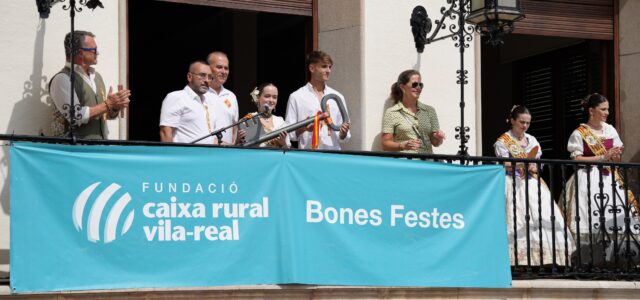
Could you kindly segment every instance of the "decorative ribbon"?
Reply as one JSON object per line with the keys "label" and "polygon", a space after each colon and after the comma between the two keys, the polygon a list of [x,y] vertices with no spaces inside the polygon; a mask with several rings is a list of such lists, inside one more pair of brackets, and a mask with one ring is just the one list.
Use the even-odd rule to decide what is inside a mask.
{"label": "decorative ribbon", "polygon": [[588,127],[584,125],[580,125],[577,129],[583,139],[593,153],[597,156],[606,155],[606,149],[601,139],[594,134]]}
{"label": "decorative ribbon", "polygon": [[317,149],[318,147],[319,140],[320,136],[319,137],[320,125],[320,117],[323,113],[320,111],[318,111],[315,116],[314,119],[313,126],[312,139],[312,143],[311,148],[313,149]]}
{"label": "decorative ribbon", "polygon": [[525,149],[521,146],[513,139],[506,133],[504,133],[497,139],[504,143],[507,149],[512,156],[516,158],[527,158],[527,154]]}
{"label": "decorative ribbon", "polygon": [[[538,146],[533,147],[528,154],[525,149],[514,140],[511,136],[506,133],[504,133],[497,139],[504,143],[507,149],[511,155],[515,158],[522,158],[535,159],[537,155],[538,150]],[[524,176],[524,170],[521,170],[522,172],[521,176]],[[531,172],[534,177],[537,172]],[[521,166],[516,168],[522,168]]]}

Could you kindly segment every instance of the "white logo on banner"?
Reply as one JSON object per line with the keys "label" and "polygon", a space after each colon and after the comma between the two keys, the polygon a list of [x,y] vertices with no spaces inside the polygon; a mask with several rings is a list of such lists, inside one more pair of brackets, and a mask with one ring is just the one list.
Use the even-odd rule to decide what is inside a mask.
{"label": "white logo on banner", "polygon": [[[72,212],[72,217],[75,228],[79,232],[83,230],[83,225],[86,225],[87,236],[88,240],[95,243],[101,240],[100,231],[100,226],[105,208],[115,193],[120,189],[120,185],[113,183],[104,189],[97,197],[90,208],[88,218],[86,218],[86,223],[82,223],[85,219],[83,215],[92,193],[102,182],[96,182],[84,189],[78,196],[75,201]],[[104,232],[103,239],[104,243],[109,243],[116,239],[117,226],[124,210],[131,200],[129,193],[124,193],[115,203],[111,208],[104,224]],[[133,209],[127,216],[119,236],[123,235],[130,229],[134,216]]]}

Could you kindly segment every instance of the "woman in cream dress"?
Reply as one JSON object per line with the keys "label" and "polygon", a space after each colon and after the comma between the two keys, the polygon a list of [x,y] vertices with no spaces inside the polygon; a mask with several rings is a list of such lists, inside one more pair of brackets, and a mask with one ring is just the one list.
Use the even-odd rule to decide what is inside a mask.
{"label": "woman in cream dress", "polygon": [[[580,237],[580,244],[584,246],[582,261],[589,262],[592,253],[597,258],[605,256],[607,260],[612,260],[614,248],[611,243],[615,240],[619,250],[625,249],[624,241],[631,236],[623,236],[628,226],[631,235],[637,235],[640,225],[637,214],[637,201],[632,193],[624,194],[622,173],[614,168],[606,167],[600,168],[593,166],[578,168],[578,192],[576,196],[575,174],[568,180],[565,189],[566,206],[570,223],[570,228],[576,240]],[[587,162],[620,162],[623,149],[623,144],[615,128],[606,122],[609,112],[609,103],[605,97],[597,93],[587,96],[583,101],[583,108],[589,117],[587,123],[581,124],[570,136],[567,147],[572,159]],[[637,251],[635,242],[631,240],[632,247]],[[600,216],[604,216],[603,223],[600,222]],[[616,179],[612,187],[614,172]],[[602,179],[602,191],[599,187]],[[599,249],[605,249],[605,254]],[[575,220],[579,216],[579,223]],[[626,219],[629,223],[625,224]]]}
{"label": "woman in cream dress", "polygon": [[[261,124],[266,134],[286,126],[286,124],[283,118],[272,114],[275,110],[278,99],[278,89],[273,83],[264,83],[253,90],[250,94],[255,104],[257,105],[259,112],[263,112],[267,107],[269,111],[258,118],[258,120]],[[260,144],[260,147],[289,148],[291,144],[288,136],[286,132],[282,132],[278,137]]]}
{"label": "woman in cream dress", "polygon": [[[553,264],[553,255],[557,265],[568,265],[565,253],[570,254],[574,247],[574,242],[570,234],[565,235],[565,223],[562,213],[552,198],[549,189],[543,180],[539,178],[536,163],[527,165],[528,172],[524,171],[525,165],[517,162],[515,169],[512,163],[506,162],[505,167],[507,172],[505,180],[507,227],[511,264],[515,265],[517,259],[518,265],[527,265],[536,266]],[[542,154],[540,150],[540,145],[536,138],[526,132],[530,126],[531,116],[527,108],[523,106],[515,106],[510,113],[509,121],[511,125],[511,129],[499,137],[494,145],[495,152],[497,157],[519,158],[540,158]],[[538,185],[540,185],[540,197],[538,197]],[[552,212],[556,220],[552,222]],[[527,223],[526,216],[530,218]]]}

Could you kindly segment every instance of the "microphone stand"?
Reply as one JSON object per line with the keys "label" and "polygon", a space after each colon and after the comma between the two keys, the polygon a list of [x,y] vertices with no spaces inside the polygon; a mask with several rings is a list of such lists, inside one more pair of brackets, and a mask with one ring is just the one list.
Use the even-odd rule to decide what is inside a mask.
{"label": "microphone stand", "polygon": [[204,139],[215,135],[217,138],[219,143],[221,143],[222,137],[223,132],[224,132],[228,129],[246,122],[260,116],[264,115],[270,110],[266,109],[265,109],[261,112],[257,113],[250,117],[246,116],[242,118],[237,122],[206,135],[191,142],[190,143],[190,144],[194,144]]}
{"label": "microphone stand", "polygon": [[[281,128],[265,135],[253,141],[245,143],[241,146],[248,147],[253,146],[257,144],[258,145],[262,143],[278,137],[280,133],[284,132],[288,133],[290,132],[306,126],[309,124],[314,122],[315,116],[314,117],[310,117],[297,123]],[[328,118],[329,114],[325,112],[319,116],[319,120],[324,120]]]}

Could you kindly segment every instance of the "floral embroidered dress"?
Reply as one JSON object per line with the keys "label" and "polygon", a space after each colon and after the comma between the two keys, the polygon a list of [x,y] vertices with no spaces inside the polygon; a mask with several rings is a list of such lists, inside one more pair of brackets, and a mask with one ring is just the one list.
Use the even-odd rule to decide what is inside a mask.
{"label": "floral embroidered dress", "polygon": [[[623,233],[625,229],[625,217],[629,216],[629,228],[634,235],[639,234],[640,224],[638,218],[637,203],[631,193],[625,194],[620,173],[608,167],[600,169],[593,167],[580,167],[577,172],[578,193],[576,194],[576,181],[575,174],[570,177],[566,184],[564,194],[566,201],[567,217],[570,221],[570,228],[574,237],[580,236],[580,244],[587,244],[591,242],[595,244],[602,244],[602,241],[610,241],[614,239],[612,234],[615,230],[619,234],[618,241],[619,246],[623,243]],[[581,124],[571,135],[568,142],[567,148],[573,158],[580,156],[600,156],[613,147],[619,147],[623,145],[615,128],[604,122],[602,132],[595,131],[588,124]],[[600,221],[600,216],[604,216],[604,232]],[[612,176],[612,172],[616,172],[616,179],[614,183]],[[601,192],[599,184],[601,177],[603,185]],[[579,217],[579,222],[575,220]]]}
{"label": "floral embroidered dress", "polygon": [[[561,211],[551,196],[549,189],[544,181],[540,177],[540,197],[538,197],[538,175],[532,174],[526,179],[522,171],[516,169],[515,182],[512,170],[506,173],[505,184],[507,227],[511,264],[515,266],[516,258],[519,265],[528,265],[530,260],[531,266],[548,265],[553,263],[553,256],[555,248],[556,265],[568,265],[565,249],[569,250],[567,254],[571,253],[576,246],[570,233],[565,236],[565,220]],[[495,152],[497,157],[524,158],[537,146],[540,150],[540,145],[536,138],[529,134],[524,133],[527,145],[523,147],[515,142],[515,136],[509,131],[500,136],[494,145]],[[538,151],[535,158],[541,158],[542,152]],[[552,212],[555,217],[555,222],[551,220]],[[528,230],[526,216],[529,215]],[[528,189],[528,204],[527,201],[527,187]]]}

